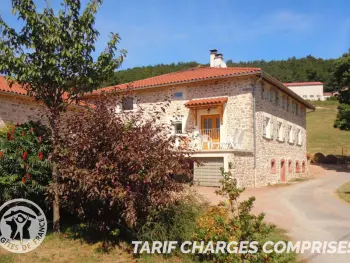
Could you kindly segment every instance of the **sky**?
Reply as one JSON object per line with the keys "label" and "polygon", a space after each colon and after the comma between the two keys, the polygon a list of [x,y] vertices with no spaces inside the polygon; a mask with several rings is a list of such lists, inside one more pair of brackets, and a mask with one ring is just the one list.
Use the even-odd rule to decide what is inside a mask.
{"label": "sky", "polygon": [[[290,57],[303,57],[310,54],[316,57],[327,58],[337,58],[350,49],[350,0],[344,0],[246,0],[218,0],[214,1],[204,0],[105,0],[96,17],[96,26],[100,33],[100,37],[96,44],[96,52],[102,52],[109,38],[110,32],[118,33],[122,39],[118,47],[128,50],[128,55],[120,69],[164,63],[195,61],[201,63],[209,63],[209,49],[218,49],[224,56],[225,60],[231,59],[235,62],[257,60],[275,60],[286,59]],[[13,27],[19,28],[20,22],[11,14],[11,0],[1,0],[0,13],[4,20]],[[59,0],[47,0],[56,11],[60,7]],[[35,0],[39,8],[43,6],[43,0]],[[83,6],[89,1],[83,0]]]}

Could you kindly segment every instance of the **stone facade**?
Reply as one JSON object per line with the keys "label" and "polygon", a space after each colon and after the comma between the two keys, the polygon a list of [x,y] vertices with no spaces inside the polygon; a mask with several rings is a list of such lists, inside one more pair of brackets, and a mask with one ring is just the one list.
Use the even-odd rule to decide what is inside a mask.
{"label": "stone facade", "polygon": [[[201,117],[209,115],[221,115],[218,106],[210,106],[198,108],[195,115],[184,104],[191,100],[225,97],[228,101],[223,105],[222,118],[220,125],[220,142],[227,142],[229,138],[239,138],[238,142],[233,149],[197,149],[193,156],[199,158],[214,158],[223,160],[223,166],[225,170],[232,169],[232,173],[237,179],[239,185],[247,187],[261,186],[285,181],[282,174],[281,160],[285,163],[285,180],[289,180],[295,177],[303,175],[308,171],[306,156],[306,108],[301,104],[276,87],[264,80],[258,81],[258,77],[253,75],[200,81],[190,83],[135,90],[131,94],[133,98],[133,110],[143,109],[147,118],[147,114],[155,113],[160,117],[159,122],[171,125],[180,122],[182,126],[182,133],[178,135],[187,137],[196,142],[194,138],[200,134],[202,128]],[[7,123],[23,122],[40,119],[43,112],[43,107],[28,96],[0,93],[0,127]],[[254,147],[254,97],[255,95],[256,123],[256,151]],[[267,135],[266,120],[269,119],[271,128]],[[117,103],[115,112],[121,112],[121,103]],[[290,142],[289,126],[292,129],[294,136]],[[181,97],[174,96],[177,93],[182,93]],[[279,125],[284,128],[279,130]],[[175,134],[175,125],[173,130]]]}
{"label": "stone facade", "polygon": [[26,122],[30,120],[42,120],[43,108],[40,104],[33,99],[27,96],[10,93],[0,93],[0,127],[4,126],[11,123],[22,123]]}
{"label": "stone facade", "polygon": [[[307,173],[306,144],[306,108],[271,85],[263,82],[259,84],[256,90],[256,113],[257,131],[256,136],[257,162],[256,177],[257,185],[264,185],[277,183],[282,181],[281,174],[281,161],[285,161],[286,181],[296,177],[301,176]],[[273,126],[271,136],[264,136],[264,118],[269,117]],[[300,129],[301,135],[301,144],[298,145],[297,131]],[[292,127],[292,141],[289,140],[289,128]],[[271,167],[273,160],[276,163],[274,169]],[[304,173],[302,167],[303,161],[305,164],[305,171]],[[282,131],[278,129],[280,122],[282,126]],[[295,168],[298,161],[300,169]],[[292,167],[289,167],[290,161]],[[279,138],[281,134],[283,138]]]}
{"label": "stone facade", "polygon": [[[307,171],[306,152],[306,108],[289,97],[289,110],[283,109],[282,97],[287,98],[287,95],[279,91],[276,96],[270,99],[270,89],[276,92],[277,88],[263,81],[256,86],[256,167],[254,170],[254,147],[253,140],[254,132],[253,109],[253,87],[257,81],[257,77],[237,77],[225,79],[199,82],[189,84],[163,87],[134,91],[134,105],[143,109],[145,113],[151,112],[159,114],[161,123],[170,124],[180,118],[185,136],[193,136],[201,127],[201,116],[219,113],[217,108],[199,109],[197,113],[197,124],[191,112],[184,104],[190,100],[220,97],[227,97],[228,99],[223,111],[223,121],[220,127],[220,137],[222,141],[232,136],[237,136],[237,131],[244,134],[243,141],[236,150],[218,150],[214,151],[200,150],[193,155],[199,158],[211,158],[223,157],[225,170],[229,169],[229,162],[232,166],[232,172],[238,181],[239,185],[249,187],[273,184],[283,181],[281,174],[281,160],[285,160],[285,179],[287,180],[304,174],[302,165],[305,161],[305,172]],[[276,126],[279,120],[285,128],[284,133],[285,141],[279,141],[277,137],[267,138],[263,133],[263,124],[265,115],[269,117]],[[299,146],[296,141],[292,143],[288,142],[287,128],[290,123],[295,131],[300,128],[303,143]],[[173,97],[176,92],[182,92],[183,97],[179,99]],[[292,160],[292,169],[290,173],[288,165]],[[299,162],[300,170],[296,170],[296,162]],[[272,171],[272,159],[276,164]],[[279,96],[279,100],[276,105],[275,97]],[[121,106],[117,105],[117,111],[121,111]],[[165,113],[160,109],[165,106]],[[298,108],[298,114],[294,111]],[[168,100],[170,104],[166,106]]]}

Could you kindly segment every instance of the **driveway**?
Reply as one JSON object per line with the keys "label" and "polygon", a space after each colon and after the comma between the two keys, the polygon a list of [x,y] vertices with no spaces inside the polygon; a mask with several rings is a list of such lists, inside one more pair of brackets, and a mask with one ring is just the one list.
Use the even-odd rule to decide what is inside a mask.
{"label": "driveway", "polygon": [[[321,171],[314,179],[285,186],[280,186],[266,187],[254,189],[247,189],[241,197],[256,196],[254,212],[264,212],[266,215],[266,220],[276,225],[289,231],[289,235],[293,241],[305,240],[312,241],[339,241],[341,240],[350,241],[350,204],[338,199],[335,193],[336,189],[346,182],[350,181],[350,173],[333,169]],[[315,262],[320,263],[327,262],[350,262],[350,254],[306,254],[302,257],[307,262]],[[220,198],[215,195],[215,188],[211,188],[197,187],[197,191],[207,197],[213,204],[219,202]]]}

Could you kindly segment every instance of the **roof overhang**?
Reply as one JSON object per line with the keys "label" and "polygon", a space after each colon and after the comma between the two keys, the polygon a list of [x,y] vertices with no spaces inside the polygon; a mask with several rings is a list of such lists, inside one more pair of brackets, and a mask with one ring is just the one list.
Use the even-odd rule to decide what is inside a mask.
{"label": "roof overhang", "polygon": [[264,80],[273,84],[279,88],[281,90],[292,97],[296,100],[303,104],[305,107],[310,109],[315,110],[315,106],[310,103],[302,98],[297,94],[284,85],[284,84],[265,72],[261,72],[260,75]]}

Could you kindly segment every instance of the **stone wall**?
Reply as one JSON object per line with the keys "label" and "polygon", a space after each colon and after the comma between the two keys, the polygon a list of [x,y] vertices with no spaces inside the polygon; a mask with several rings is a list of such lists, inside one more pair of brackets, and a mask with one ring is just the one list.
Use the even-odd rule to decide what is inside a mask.
{"label": "stone wall", "polygon": [[0,127],[4,126],[10,123],[22,123],[26,122],[30,120],[42,120],[43,108],[39,103],[35,101],[31,98],[27,96],[17,95],[8,93],[10,94],[0,94]]}
{"label": "stone wall", "polygon": [[[242,147],[252,149],[253,145],[252,139],[253,135],[252,110],[252,79],[246,77],[232,79],[225,79],[217,81],[205,81],[198,83],[151,89],[135,92],[133,95],[136,100],[137,106],[142,108],[146,112],[157,112],[160,117],[159,122],[168,124],[180,117],[182,120],[184,132],[190,134],[201,128],[201,116],[206,115],[219,114],[218,108],[202,109],[197,111],[197,121],[196,123],[188,108],[185,107],[185,103],[190,100],[195,99],[218,97],[229,97],[224,109],[223,122],[220,128],[220,137],[224,139],[229,137],[236,136],[238,131],[244,131],[244,142]],[[172,97],[175,92],[183,92],[184,98],[179,100]],[[170,102],[168,108],[166,100]],[[166,108],[164,113],[161,108]]]}
{"label": "stone wall", "polygon": [[[302,162],[305,162],[306,173],[308,171],[306,155],[306,110],[301,104],[294,101],[294,103],[297,103],[299,108],[298,113],[291,106],[292,99],[290,97],[289,100],[290,104],[288,112],[285,102],[283,110],[282,97],[287,95],[279,92],[279,99],[277,105],[275,98],[271,103],[270,94],[267,95],[273,87],[267,83],[264,82],[259,84],[256,91],[257,133],[256,137],[257,141],[257,157],[256,182],[257,186],[277,183],[281,181],[281,160],[285,160],[286,170],[286,180],[287,180],[304,175],[302,171]],[[263,132],[263,123],[265,115],[271,117],[275,127],[277,122],[280,121],[285,125],[284,134],[285,141],[278,141],[276,132],[274,137],[270,139],[264,137]],[[288,143],[288,125],[300,128],[302,136],[302,144],[298,146],[297,140],[293,143]],[[276,167],[276,171],[271,171],[271,160],[275,159]],[[292,160],[292,172],[288,172],[288,162]],[[300,165],[300,172],[297,172],[296,165],[296,161],[298,161]]]}

